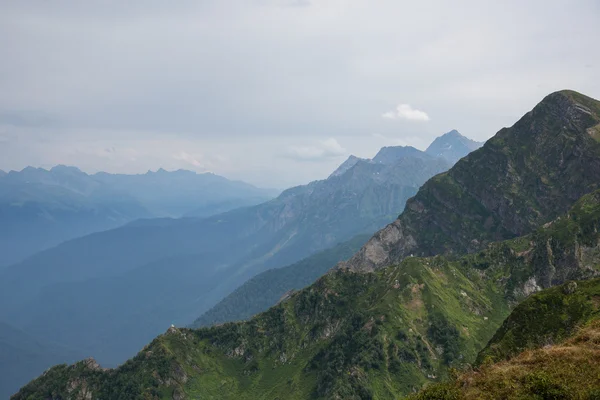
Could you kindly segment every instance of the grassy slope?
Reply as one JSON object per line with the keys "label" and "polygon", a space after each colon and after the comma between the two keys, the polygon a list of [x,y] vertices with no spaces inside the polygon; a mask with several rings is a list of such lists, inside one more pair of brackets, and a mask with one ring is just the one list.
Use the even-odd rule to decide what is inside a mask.
{"label": "grassy slope", "polygon": [[[485,362],[479,369],[459,376],[447,383],[432,385],[413,397],[414,400],[500,399],[599,399],[600,393],[600,279],[593,279],[546,290],[528,299],[516,308],[480,356]],[[506,358],[496,363],[492,362]]]}

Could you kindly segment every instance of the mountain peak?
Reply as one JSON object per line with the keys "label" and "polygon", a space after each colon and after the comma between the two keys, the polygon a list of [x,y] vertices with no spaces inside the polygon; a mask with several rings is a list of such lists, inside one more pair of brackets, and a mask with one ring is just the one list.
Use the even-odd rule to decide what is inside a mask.
{"label": "mountain peak", "polygon": [[411,146],[386,146],[381,149],[372,160],[374,163],[387,164],[394,164],[399,160],[403,158],[407,157],[430,158],[425,153]]}
{"label": "mountain peak", "polygon": [[466,138],[455,129],[452,130],[442,135],[441,137],[454,138],[458,137],[462,138]]}
{"label": "mountain peak", "polygon": [[472,151],[477,149],[483,145],[483,143],[474,141],[464,136],[454,129],[435,139],[424,152],[434,157],[440,157],[454,163]]}
{"label": "mountain peak", "polygon": [[572,90],[562,90],[550,94],[543,99],[531,112],[535,115],[549,113],[551,117],[559,118],[563,121],[568,121],[574,124],[582,124],[586,125],[600,122],[600,101],[587,96]]}
{"label": "mountain peak", "polygon": [[85,175],[85,173],[78,168],[74,166],[69,166],[60,164],[55,166],[50,169],[50,172],[60,173],[64,173],[81,174]]}
{"label": "mountain peak", "polygon": [[353,155],[350,155],[347,160],[342,163],[335,171],[331,173],[328,179],[332,177],[339,176],[343,174],[350,169],[357,163],[362,159]]}

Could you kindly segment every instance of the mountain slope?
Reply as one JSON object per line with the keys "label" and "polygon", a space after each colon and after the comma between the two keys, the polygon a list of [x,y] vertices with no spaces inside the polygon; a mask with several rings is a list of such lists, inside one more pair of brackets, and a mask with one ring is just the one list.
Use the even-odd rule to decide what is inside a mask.
{"label": "mountain slope", "polygon": [[185,218],[180,220],[160,219],[138,221],[114,230],[98,233],[74,240],[35,255],[23,262],[0,271],[0,318],[35,335],[46,335],[57,342],[62,340],[95,356],[104,364],[115,365],[136,352],[146,342],[172,324],[187,325],[251,277],[266,270],[294,263],[312,254],[363,233],[372,233],[396,217],[403,209],[406,199],[414,195],[423,182],[449,167],[446,161],[426,156],[398,158],[394,164],[374,163],[363,159],[341,175],[287,190],[269,202],[202,219]]}
{"label": "mountain slope", "polygon": [[[108,371],[87,368],[88,362],[69,367],[59,365],[25,387],[15,399],[39,398],[44,395],[66,398],[84,390],[99,398],[124,398],[138,396],[156,396],[160,398],[288,398],[292,399],[323,398],[361,399],[366,398],[392,399],[412,392],[426,383],[446,379],[449,368],[472,362],[510,312],[511,305],[540,288],[535,282],[545,282],[541,278],[553,273],[550,285],[559,284],[571,279],[597,276],[600,270],[600,190],[579,200],[569,213],[528,236],[493,244],[485,251],[460,257],[406,258],[401,264],[380,269],[373,273],[357,273],[350,270],[336,270],[318,280],[315,284],[294,294],[287,300],[248,321],[197,330],[171,328],[120,368]],[[576,297],[595,304],[583,289]],[[560,311],[556,320],[564,320]]]}
{"label": "mountain slope", "polygon": [[453,130],[435,139],[425,151],[428,154],[435,157],[441,157],[453,163],[455,163],[465,155],[483,146],[483,143],[472,140],[463,136],[457,130]]}
{"label": "mountain slope", "polygon": [[415,400],[502,399],[546,398],[551,399],[595,399],[600,393],[600,313],[598,301],[600,297],[600,279],[594,279],[589,281],[571,282],[562,286],[546,290],[531,297],[516,307],[478,358],[486,361],[477,370],[459,376],[448,382],[431,386],[411,398]]}
{"label": "mountain slope", "polygon": [[287,267],[272,269],[257,275],[246,282],[197,319],[191,326],[195,328],[228,322],[248,319],[254,315],[264,311],[274,305],[284,297],[288,297],[292,291],[300,289],[311,284],[328,271],[340,261],[348,258],[358,250],[368,239],[369,235],[360,235],[348,241],[337,245],[331,248],[315,254]]}
{"label": "mountain slope", "polygon": [[376,234],[358,253],[341,266],[357,270],[370,270],[391,264],[411,254],[424,255],[472,252],[484,248],[487,243],[526,234],[563,213],[579,198],[600,186],[600,142],[591,134],[600,124],[600,102],[572,91],[552,93],[510,128],[502,129],[482,147],[461,160],[446,173],[438,175],[423,185],[415,197],[407,202],[405,211],[398,219]]}

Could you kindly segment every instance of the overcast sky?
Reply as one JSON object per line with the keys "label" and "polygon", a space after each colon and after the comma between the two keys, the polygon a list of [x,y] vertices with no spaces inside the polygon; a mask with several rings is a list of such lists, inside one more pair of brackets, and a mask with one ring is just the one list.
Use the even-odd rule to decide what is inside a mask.
{"label": "overcast sky", "polygon": [[60,163],[79,166],[82,170],[134,173],[160,168],[208,171],[263,186],[280,188],[325,177],[350,154],[371,158],[381,146],[407,144],[423,149],[436,137],[454,128],[472,139],[485,140],[504,126],[509,126],[550,92],[568,87],[600,99],[600,0],[486,1],[313,0],[127,0],[42,0],[0,0],[0,170],[20,169],[27,165],[47,167]]}

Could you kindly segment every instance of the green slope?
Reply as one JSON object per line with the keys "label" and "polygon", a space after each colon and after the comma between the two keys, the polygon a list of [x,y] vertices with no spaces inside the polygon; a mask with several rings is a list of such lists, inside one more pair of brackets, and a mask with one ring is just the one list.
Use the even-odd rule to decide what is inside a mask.
{"label": "green slope", "polygon": [[478,357],[485,362],[477,370],[460,375],[447,382],[430,386],[411,399],[418,400],[499,399],[597,399],[600,395],[600,311],[600,278],[587,281],[570,282],[562,286],[545,290],[527,299],[514,310]]}
{"label": "green slope", "polygon": [[[511,306],[537,288],[537,282],[550,268],[555,271],[552,285],[567,279],[595,276],[600,265],[600,190],[581,199],[567,215],[528,236],[494,244],[482,252],[457,258],[438,257],[426,258],[409,257],[398,265],[387,267],[372,273],[357,273],[350,270],[337,270],[321,278],[313,285],[296,293],[289,299],[248,321],[195,330],[173,328],[156,339],[134,358],[115,370],[104,371],[87,368],[89,363],[57,367],[22,389],[15,399],[62,398],[75,398],[66,391],[74,386],[91,392],[94,398],[136,398],[130,396],[167,398],[175,393],[182,398],[264,399],[287,398],[367,398],[390,399],[411,393],[425,384],[447,378],[449,367],[460,367],[473,362],[510,311]],[[562,262],[548,263],[548,254],[560,254],[551,249],[562,249]]]}

